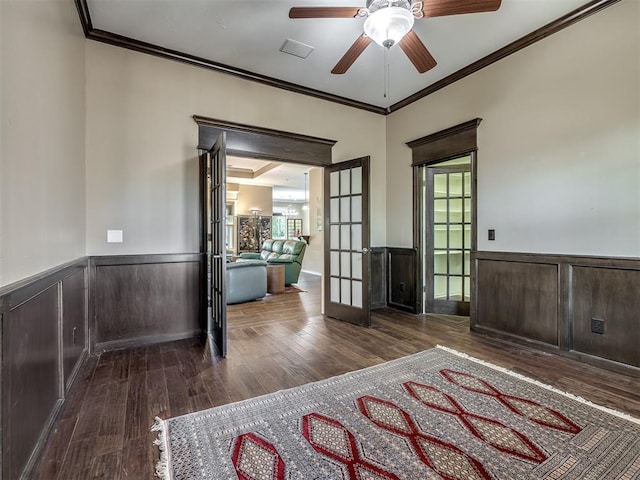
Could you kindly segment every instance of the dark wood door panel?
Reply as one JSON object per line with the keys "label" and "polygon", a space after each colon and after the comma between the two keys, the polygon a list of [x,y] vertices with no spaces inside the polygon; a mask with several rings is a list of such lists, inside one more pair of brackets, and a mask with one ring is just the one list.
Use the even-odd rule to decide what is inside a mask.
{"label": "dark wood door panel", "polygon": [[516,335],[554,345],[558,345],[558,265],[549,264],[486,260],[477,260],[477,286],[478,306],[477,325]]}
{"label": "dark wood door panel", "polygon": [[[640,331],[639,327],[640,311],[640,271],[608,268],[580,267],[573,267],[572,293],[573,297],[573,350],[640,367]],[[592,332],[592,318],[604,321],[604,330],[602,334]]]}

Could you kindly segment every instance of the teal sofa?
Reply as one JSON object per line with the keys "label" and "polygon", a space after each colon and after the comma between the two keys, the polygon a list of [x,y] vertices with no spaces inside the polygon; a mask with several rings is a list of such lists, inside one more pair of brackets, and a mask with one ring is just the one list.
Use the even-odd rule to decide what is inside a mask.
{"label": "teal sofa", "polygon": [[285,285],[290,285],[298,282],[304,256],[307,244],[305,242],[296,240],[277,240],[269,239],[264,242],[261,248],[261,252],[246,252],[241,254],[239,261],[253,260],[260,259],[265,261],[269,264],[283,264],[285,267]]}

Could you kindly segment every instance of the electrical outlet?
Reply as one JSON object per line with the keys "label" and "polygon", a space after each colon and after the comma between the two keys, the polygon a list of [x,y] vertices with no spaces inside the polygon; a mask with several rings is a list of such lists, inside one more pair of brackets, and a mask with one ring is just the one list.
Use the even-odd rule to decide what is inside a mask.
{"label": "electrical outlet", "polygon": [[400,282],[399,287],[400,292],[404,292],[405,288],[405,284],[404,282]]}
{"label": "electrical outlet", "polygon": [[495,241],[495,229],[489,229],[488,232],[488,240],[493,241]]}
{"label": "electrical outlet", "polygon": [[593,333],[600,334],[604,334],[604,320],[599,319],[595,318],[591,318],[591,332]]}

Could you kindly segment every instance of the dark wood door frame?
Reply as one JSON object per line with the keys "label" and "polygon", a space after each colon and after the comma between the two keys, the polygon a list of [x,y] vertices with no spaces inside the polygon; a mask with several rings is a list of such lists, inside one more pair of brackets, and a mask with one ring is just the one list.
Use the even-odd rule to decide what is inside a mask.
{"label": "dark wood door frame", "polygon": [[[337,141],[277,130],[194,115],[193,118],[198,127],[198,153],[201,158],[211,149],[221,133],[226,133],[226,154],[231,156],[269,160],[287,163],[295,163],[321,167],[332,165],[332,154],[331,150]],[[206,173],[201,159],[199,173],[200,187],[200,204],[199,219],[203,218],[205,197],[201,180]],[[200,252],[204,255],[206,243],[205,239],[204,226],[201,221],[200,228]]]}
{"label": "dark wood door frame", "polygon": [[295,163],[316,166],[332,165],[332,155],[331,150],[337,141],[295,133],[277,130],[194,115],[193,119],[198,124],[198,149],[209,151],[221,132],[226,132],[227,154],[231,156],[269,160],[288,163]]}
{"label": "dark wood door frame", "polygon": [[[426,166],[442,162],[466,155],[471,155],[472,220],[471,249],[472,258],[477,250],[476,240],[477,236],[477,131],[482,119],[476,118],[471,120],[406,143],[412,150],[413,184],[413,248],[419,250],[419,257],[424,257],[424,253],[420,249],[420,235],[424,228],[420,213],[419,194],[420,183],[419,176],[420,167]],[[417,261],[416,266],[417,309],[418,313],[424,312],[423,297],[423,291],[425,283],[422,273],[422,261]],[[471,269],[471,292],[474,292],[475,278],[474,269]]]}
{"label": "dark wood door frame", "polygon": [[[207,237],[205,231],[204,217],[207,197],[202,179],[206,177],[206,163],[204,159],[222,133],[226,136],[226,154],[239,157],[276,161],[286,163],[296,163],[320,167],[324,167],[332,164],[332,148],[337,141],[288,132],[194,115],[193,118],[198,126],[198,150],[200,161],[199,181],[200,187],[199,218],[201,219],[199,229],[201,265],[200,290],[202,298],[200,304],[201,311],[200,318],[206,317],[207,301],[206,291],[207,287]],[[207,333],[208,325],[202,324],[203,333]]]}

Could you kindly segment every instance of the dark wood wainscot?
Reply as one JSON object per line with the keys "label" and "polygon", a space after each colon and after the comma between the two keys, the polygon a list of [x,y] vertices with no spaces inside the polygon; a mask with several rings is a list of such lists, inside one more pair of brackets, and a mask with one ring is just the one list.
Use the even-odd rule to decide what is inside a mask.
{"label": "dark wood wainscot", "polygon": [[471,328],[475,331],[533,344],[541,348],[599,366],[640,376],[640,264],[640,259],[489,252],[477,252],[473,260],[476,276],[474,301],[472,308]]}
{"label": "dark wood wainscot", "polygon": [[417,313],[417,285],[416,281],[417,263],[417,253],[416,249],[410,248],[402,248],[388,247],[387,267],[388,269],[388,305],[392,307],[413,313]]}
{"label": "dark wood wainscot", "polygon": [[38,458],[50,430],[67,394],[69,388],[88,353],[87,330],[87,276],[88,260],[84,258],[0,289],[0,310],[2,329],[2,478],[10,479],[27,478]]}
{"label": "dark wood wainscot", "polygon": [[387,279],[388,275],[387,264],[387,249],[384,247],[371,247],[370,252],[370,309],[383,308],[387,306]]}
{"label": "dark wood wainscot", "polygon": [[203,257],[199,254],[161,254],[155,255],[133,255],[98,257],[91,257],[91,285],[92,333],[91,344],[97,352],[188,338],[200,335],[202,331],[200,310],[201,304],[200,277]]}

